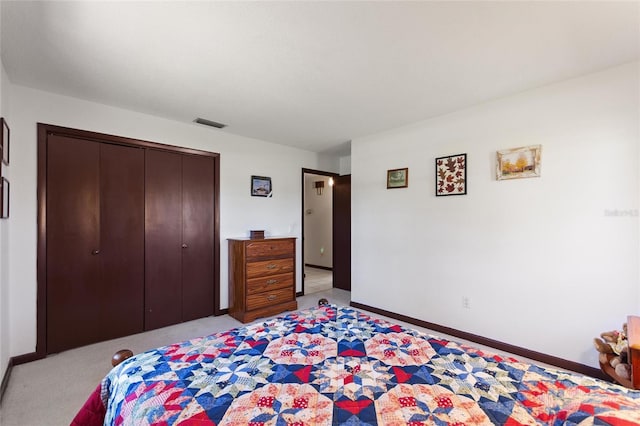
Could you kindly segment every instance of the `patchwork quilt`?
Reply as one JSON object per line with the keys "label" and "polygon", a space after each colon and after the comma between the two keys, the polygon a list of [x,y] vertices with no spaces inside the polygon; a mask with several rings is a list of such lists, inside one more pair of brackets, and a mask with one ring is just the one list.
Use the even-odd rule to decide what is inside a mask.
{"label": "patchwork quilt", "polygon": [[431,336],[371,317],[351,308],[327,305],[205,337],[148,351],[127,360],[112,370],[102,383],[101,394],[106,410],[104,424],[145,425],[149,424],[282,425],[523,425],[546,424],[617,425],[640,424],[640,393],[589,377],[541,367]]}

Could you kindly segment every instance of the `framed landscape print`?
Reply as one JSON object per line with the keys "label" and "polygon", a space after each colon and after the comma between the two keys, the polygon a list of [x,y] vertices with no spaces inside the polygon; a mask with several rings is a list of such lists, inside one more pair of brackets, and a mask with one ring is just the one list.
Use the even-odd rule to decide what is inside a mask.
{"label": "framed landscape print", "polygon": [[400,188],[404,188],[408,187],[408,168],[403,168],[399,169],[392,169],[387,171],[387,189]]}
{"label": "framed landscape print", "polygon": [[251,196],[266,197],[270,197],[272,193],[272,185],[270,177],[256,176],[251,176]]}
{"label": "framed landscape print", "polygon": [[435,192],[436,196],[463,195],[467,193],[467,178],[466,173],[467,161],[466,154],[460,154],[436,158],[435,160],[436,182]]}
{"label": "framed landscape print", "polygon": [[541,157],[541,145],[535,145],[524,147],[497,151],[497,163],[496,172],[497,180],[501,180],[536,177],[540,177]]}

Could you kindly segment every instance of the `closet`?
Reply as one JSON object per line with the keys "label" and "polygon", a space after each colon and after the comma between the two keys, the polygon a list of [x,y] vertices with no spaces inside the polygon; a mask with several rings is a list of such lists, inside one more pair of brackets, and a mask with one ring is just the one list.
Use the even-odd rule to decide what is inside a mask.
{"label": "closet", "polygon": [[219,257],[217,186],[219,158],[217,154],[48,125],[39,124],[38,160],[39,166],[38,191],[39,196],[38,271],[38,353],[47,354],[215,314],[219,289]]}

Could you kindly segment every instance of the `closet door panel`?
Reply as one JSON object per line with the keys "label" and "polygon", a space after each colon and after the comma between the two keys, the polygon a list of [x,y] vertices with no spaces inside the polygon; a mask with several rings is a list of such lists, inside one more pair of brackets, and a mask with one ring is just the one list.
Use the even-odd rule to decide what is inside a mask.
{"label": "closet door panel", "polygon": [[144,149],[108,144],[101,144],[100,190],[101,196],[101,245],[99,257],[101,261],[102,281],[102,293],[101,316],[103,327],[102,341],[143,331],[144,307]]}
{"label": "closet door panel", "polygon": [[183,159],[183,190],[182,201],[183,223],[182,277],[183,297],[182,303],[183,321],[214,315],[214,249],[213,245],[214,233],[214,163],[212,157],[185,155]]}
{"label": "closet door panel", "polygon": [[99,232],[99,144],[72,138],[50,135],[47,146],[47,254],[46,288],[47,352],[52,353],[96,342],[99,338],[100,320],[99,310],[95,308],[101,304],[99,265],[99,257],[95,251],[100,249]]}
{"label": "closet door panel", "polygon": [[145,329],[148,330],[182,322],[182,267],[181,263],[182,245],[182,155],[149,149],[145,152]]}

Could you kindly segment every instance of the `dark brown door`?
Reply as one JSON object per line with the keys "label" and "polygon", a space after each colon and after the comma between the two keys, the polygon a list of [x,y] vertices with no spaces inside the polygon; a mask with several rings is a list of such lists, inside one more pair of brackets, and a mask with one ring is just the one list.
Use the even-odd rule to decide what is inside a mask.
{"label": "dark brown door", "polygon": [[186,321],[207,316],[214,315],[214,245],[214,162],[212,157],[183,155],[182,212],[183,216],[182,261],[182,320]]}
{"label": "dark brown door", "polygon": [[351,291],[351,175],[334,177],[333,200],[333,287]]}
{"label": "dark brown door", "polygon": [[182,316],[182,224],[182,155],[163,151],[148,149],[145,156],[145,325],[145,329],[149,330],[181,322]]}
{"label": "dark brown door", "polygon": [[94,307],[101,305],[101,296],[99,290],[99,260],[97,251],[100,247],[99,232],[99,163],[100,151],[98,143],[51,135],[48,140],[47,153],[47,299],[47,353],[54,353],[95,342],[95,335],[100,327],[100,311]]}
{"label": "dark brown door", "polygon": [[144,149],[108,144],[100,144],[100,218],[101,240],[99,258],[101,262],[102,302],[101,307],[102,341],[143,331],[144,287]]}
{"label": "dark brown door", "polygon": [[142,331],[142,318],[143,272],[141,263],[143,254],[143,157],[140,149],[98,143],[81,139],[50,135],[47,144],[47,328],[47,352],[51,353]]}

